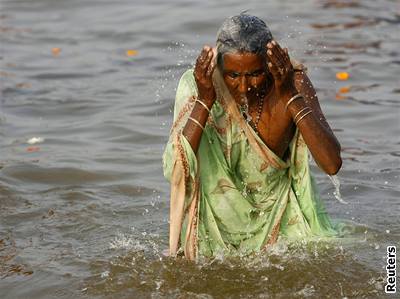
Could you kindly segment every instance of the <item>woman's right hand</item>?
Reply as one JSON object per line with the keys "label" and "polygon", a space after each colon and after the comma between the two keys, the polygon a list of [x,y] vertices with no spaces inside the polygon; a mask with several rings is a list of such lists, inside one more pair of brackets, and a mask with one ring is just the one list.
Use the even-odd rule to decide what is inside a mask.
{"label": "woman's right hand", "polygon": [[203,47],[202,51],[198,57],[196,63],[194,70],[194,75],[198,90],[199,94],[199,99],[205,103],[209,108],[211,108],[216,98],[216,94],[215,89],[213,85],[212,79],[212,75],[216,65],[214,57],[215,50],[207,45]]}

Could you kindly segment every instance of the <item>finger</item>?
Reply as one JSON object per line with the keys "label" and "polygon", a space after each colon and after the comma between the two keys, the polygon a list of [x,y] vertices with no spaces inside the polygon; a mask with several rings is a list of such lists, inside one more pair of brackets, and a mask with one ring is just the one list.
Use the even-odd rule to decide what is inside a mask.
{"label": "finger", "polygon": [[278,66],[282,65],[283,64],[283,60],[279,52],[279,51],[276,50],[276,42],[274,41],[267,43],[267,47],[270,53],[269,53],[271,58],[273,58]]}
{"label": "finger", "polygon": [[268,66],[269,70],[275,80],[279,80],[281,77],[281,75],[278,68],[274,63],[273,65],[270,61],[268,64]]}
{"label": "finger", "polygon": [[290,60],[288,53],[288,49],[287,48],[283,48],[274,40],[273,39],[272,43],[277,51],[278,51],[281,58],[282,58],[283,62],[287,63],[291,61]]}
{"label": "finger", "polygon": [[206,77],[211,77],[212,74],[216,66],[215,59],[214,60],[214,55],[213,51],[211,51],[212,55],[211,56],[210,62],[206,73]]}
{"label": "finger", "polygon": [[285,56],[286,66],[286,70],[288,71],[293,70],[293,66],[291,61],[290,58],[288,51],[288,48],[283,48],[282,50]]}
{"label": "finger", "polygon": [[275,41],[273,41],[271,42],[272,46],[270,50],[272,51],[274,56],[276,56],[278,62],[280,66],[280,67],[284,67],[286,63],[286,61],[284,55],[284,54],[279,46]]}
{"label": "finger", "polygon": [[205,65],[205,62],[208,58],[208,52],[206,47],[203,47],[202,51],[198,57],[196,61],[195,70],[194,68],[195,76],[198,80],[202,79],[205,75],[207,68]]}
{"label": "finger", "polygon": [[203,75],[206,76],[207,76],[207,73],[211,63],[212,58],[213,54],[212,56],[212,51],[210,50],[207,54],[207,56],[203,64]]}
{"label": "finger", "polygon": [[267,52],[268,59],[269,63],[270,63],[278,68],[282,68],[282,64],[275,54],[272,51],[272,49],[268,49]]}
{"label": "finger", "polygon": [[204,62],[207,57],[209,49],[209,47],[208,46],[204,46],[200,54],[197,59],[196,63],[197,64],[195,65],[202,66]]}

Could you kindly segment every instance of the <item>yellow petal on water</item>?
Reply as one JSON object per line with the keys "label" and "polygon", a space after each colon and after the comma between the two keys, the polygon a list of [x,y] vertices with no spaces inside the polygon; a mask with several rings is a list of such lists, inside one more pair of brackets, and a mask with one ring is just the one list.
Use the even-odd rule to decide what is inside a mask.
{"label": "yellow petal on water", "polygon": [[127,50],[126,52],[126,56],[130,57],[135,56],[139,53],[138,52],[137,50]]}
{"label": "yellow petal on water", "polygon": [[349,86],[343,86],[345,87],[341,87],[339,90],[340,93],[348,93],[350,91],[351,87]]}
{"label": "yellow petal on water", "polygon": [[340,72],[336,73],[336,78],[339,80],[347,80],[349,77],[349,73],[345,72]]}
{"label": "yellow petal on water", "polygon": [[52,53],[54,56],[58,56],[61,52],[61,48],[60,48],[54,47],[56,48],[52,48]]}

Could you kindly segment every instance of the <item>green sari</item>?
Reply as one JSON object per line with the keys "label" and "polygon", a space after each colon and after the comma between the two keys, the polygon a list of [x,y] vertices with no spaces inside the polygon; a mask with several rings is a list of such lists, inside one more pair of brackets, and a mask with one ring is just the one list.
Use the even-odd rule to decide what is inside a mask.
{"label": "green sari", "polygon": [[[187,258],[194,260],[199,256],[214,256],[220,253],[231,255],[237,254],[244,255],[266,249],[277,240],[278,236],[292,240],[317,237],[331,237],[337,234],[322,204],[313,178],[310,172],[308,157],[308,149],[298,129],[289,146],[290,155],[284,161],[268,148],[240,114],[223,81],[221,74],[216,69],[213,78],[217,93],[217,99],[212,108],[202,136],[197,156],[193,151],[182,130],[193,107],[197,96],[197,88],[193,75],[193,70],[188,70],[182,75],[177,89],[174,113],[174,121],[169,139],[163,155],[163,163],[164,175],[171,183],[170,234],[170,255],[174,256],[182,249]],[[298,69],[302,65],[295,64]]]}

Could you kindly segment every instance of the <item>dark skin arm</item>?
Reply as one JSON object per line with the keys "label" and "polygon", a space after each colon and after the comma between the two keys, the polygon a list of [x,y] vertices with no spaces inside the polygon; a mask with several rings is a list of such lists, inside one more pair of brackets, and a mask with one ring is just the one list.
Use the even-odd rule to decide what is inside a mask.
{"label": "dark skin arm", "polygon": [[[336,174],[339,170],[342,164],[340,153],[340,145],[329,126],[321,110],[313,87],[308,77],[302,72],[294,72],[293,68],[288,55],[287,49],[283,50],[275,41],[267,44],[267,54],[270,61],[268,65],[273,77],[279,98],[285,106],[291,97],[299,92],[304,96],[292,102],[288,107],[287,112],[294,122],[295,117],[304,107],[309,107],[312,111],[299,121],[297,125],[315,161],[327,174],[332,175]],[[305,114],[301,112],[300,116]]]}
{"label": "dark skin arm", "polygon": [[[208,46],[204,46],[201,53],[197,59],[194,71],[194,75],[198,91],[198,99],[206,105],[210,110],[216,99],[215,90],[212,81],[212,73],[215,67],[215,64],[213,64],[214,52],[212,48]],[[183,130],[183,134],[190,144],[194,152],[197,153],[203,131],[201,127],[196,123],[189,119],[186,124]],[[210,112],[200,103],[196,102],[190,116],[199,122],[204,128]]]}

